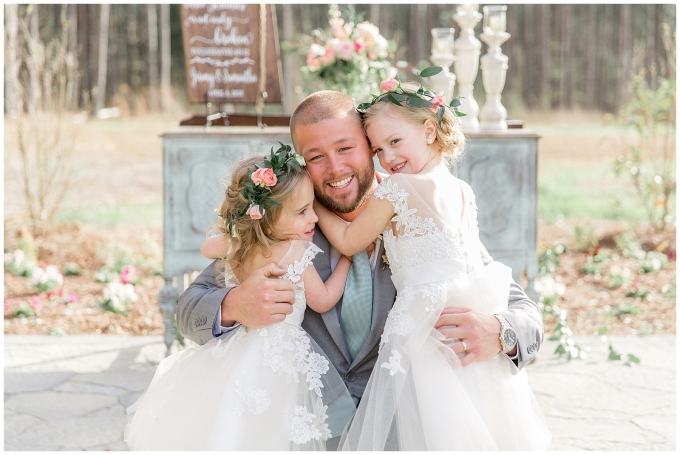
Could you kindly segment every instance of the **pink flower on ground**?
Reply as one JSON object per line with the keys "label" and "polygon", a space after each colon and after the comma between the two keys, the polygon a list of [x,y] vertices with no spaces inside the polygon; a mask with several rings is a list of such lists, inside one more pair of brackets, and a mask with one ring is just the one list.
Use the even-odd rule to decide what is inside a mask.
{"label": "pink flower on ground", "polygon": [[134,266],[125,266],[122,270],[120,275],[120,279],[123,284],[132,284],[132,283],[136,278],[137,277],[136,270]]}
{"label": "pink flower on ground", "polygon": [[13,299],[9,299],[4,301],[4,315],[6,315],[10,314],[13,308],[20,307],[20,303],[17,301]]}
{"label": "pink flower on ground", "polygon": [[78,301],[78,298],[76,294],[69,294],[67,297],[67,303],[74,303]]}
{"label": "pink flower on ground", "polygon": [[261,210],[259,205],[253,205],[247,210],[246,214],[250,216],[251,219],[256,219],[254,220],[260,219],[264,216],[265,212],[264,208]]}
{"label": "pink flower on ground", "polygon": [[277,177],[272,168],[261,168],[252,173],[251,179],[256,185],[269,187],[274,186],[277,182]]}
{"label": "pink flower on ground", "polygon": [[389,79],[381,82],[380,87],[381,90],[389,91],[393,91],[394,90],[399,86],[399,82],[396,80],[392,78]]}
{"label": "pink flower on ground", "polygon": [[43,304],[41,300],[38,296],[32,296],[31,299],[31,307],[37,312],[41,309]]}
{"label": "pink flower on ground", "polygon": [[364,53],[367,47],[367,45],[364,39],[363,38],[359,38],[354,41],[354,43],[355,49],[357,53]]}
{"label": "pink flower on ground", "polygon": [[355,51],[354,42],[350,40],[343,40],[338,43],[336,50],[337,54],[341,59],[346,60],[350,60]]}
{"label": "pink flower on ground", "polygon": [[429,108],[435,112],[437,112],[438,107],[441,105],[445,105],[445,97],[443,96],[443,92],[439,92],[432,100],[433,105]]}

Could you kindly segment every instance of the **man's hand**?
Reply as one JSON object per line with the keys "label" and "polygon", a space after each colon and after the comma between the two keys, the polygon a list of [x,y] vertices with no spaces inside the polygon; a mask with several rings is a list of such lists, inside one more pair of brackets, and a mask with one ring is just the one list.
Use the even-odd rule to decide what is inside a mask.
{"label": "man's hand", "polygon": [[[448,339],[454,338],[460,340],[451,346],[454,352],[459,353],[464,352],[464,356],[460,358],[461,366],[466,366],[474,362],[487,360],[493,357],[501,351],[501,345],[499,337],[501,326],[499,321],[492,315],[482,313],[464,308],[449,307],[444,309],[434,326]],[[464,350],[463,342],[464,340],[466,349]],[[513,351],[508,354],[513,355]]]}
{"label": "man's hand", "polygon": [[275,278],[284,274],[286,270],[273,263],[271,263],[252,272],[250,276],[242,283],[230,291],[223,300],[221,306],[221,326],[229,327],[238,321],[248,327],[259,328],[283,321],[288,314],[292,313],[295,298],[291,281]]}

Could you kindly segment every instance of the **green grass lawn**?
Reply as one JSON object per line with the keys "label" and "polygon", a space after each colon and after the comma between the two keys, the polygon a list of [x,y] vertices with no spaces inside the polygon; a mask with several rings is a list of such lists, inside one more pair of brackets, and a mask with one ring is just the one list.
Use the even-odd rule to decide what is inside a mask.
{"label": "green grass lawn", "polygon": [[560,216],[564,218],[583,218],[640,221],[647,219],[645,211],[632,185],[624,176],[616,179],[610,163],[592,164],[573,164],[562,161],[544,161],[539,164],[538,187],[538,208],[539,220],[552,225]]}
{"label": "green grass lawn", "polygon": [[113,206],[79,207],[62,209],[56,217],[56,222],[80,222],[86,224],[90,224],[99,225],[105,227],[114,227],[118,225],[162,226],[163,220],[163,205],[161,201],[156,203],[142,204],[121,204]]}

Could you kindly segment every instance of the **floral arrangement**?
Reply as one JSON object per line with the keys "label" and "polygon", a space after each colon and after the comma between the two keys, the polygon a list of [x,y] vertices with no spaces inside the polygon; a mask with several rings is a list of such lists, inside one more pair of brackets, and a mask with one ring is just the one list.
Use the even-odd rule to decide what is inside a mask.
{"label": "floral arrangement", "polygon": [[328,14],[330,28],[313,30],[310,35],[302,35],[297,43],[284,43],[286,49],[297,50],[306,55],[306,65],[301,69],[313,91],[324,89],[336,90],[351,96],[357,100],[366,98],[374,90],[378,88],[379,81],[395,76],[396,72],[389,60],[396,49],[396,43],[383,37],[375,25],[361,19],[364,14],[356,14],[352,5],[347,5],[346,13],[347,21],[343,17],[337,5],[330,5]]}
{"label": "floral arrangement", "polygon": [[132,303],[138,300],[138,295],[135,293],[133,284],[124,284],[120,282],[110,282],[103,292],[103,299],[97,302],[100,307],[104,310],[120,314],[126,314],[130,311]]}
{"label": "floral arrangement", "polygon": [[37,288],[38,293],[49,291],[63,285],[63,276],[54,265],[46,265],[42,264],[41,267],[37,267],[33,269],[29,283],[29,286]]}

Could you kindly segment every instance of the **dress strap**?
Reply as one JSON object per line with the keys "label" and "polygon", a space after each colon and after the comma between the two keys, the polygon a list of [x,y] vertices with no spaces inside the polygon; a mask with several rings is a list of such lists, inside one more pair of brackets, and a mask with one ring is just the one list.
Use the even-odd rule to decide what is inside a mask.
{"label": "dress strap", "polygon": [[286,273],[280,278],[297,282],[304,271],[312,262],[315,256],[322,251],[318,246],[310,242],[299,240],[293,240],[288,252],[278,264],[282,268],[286,269]]}

